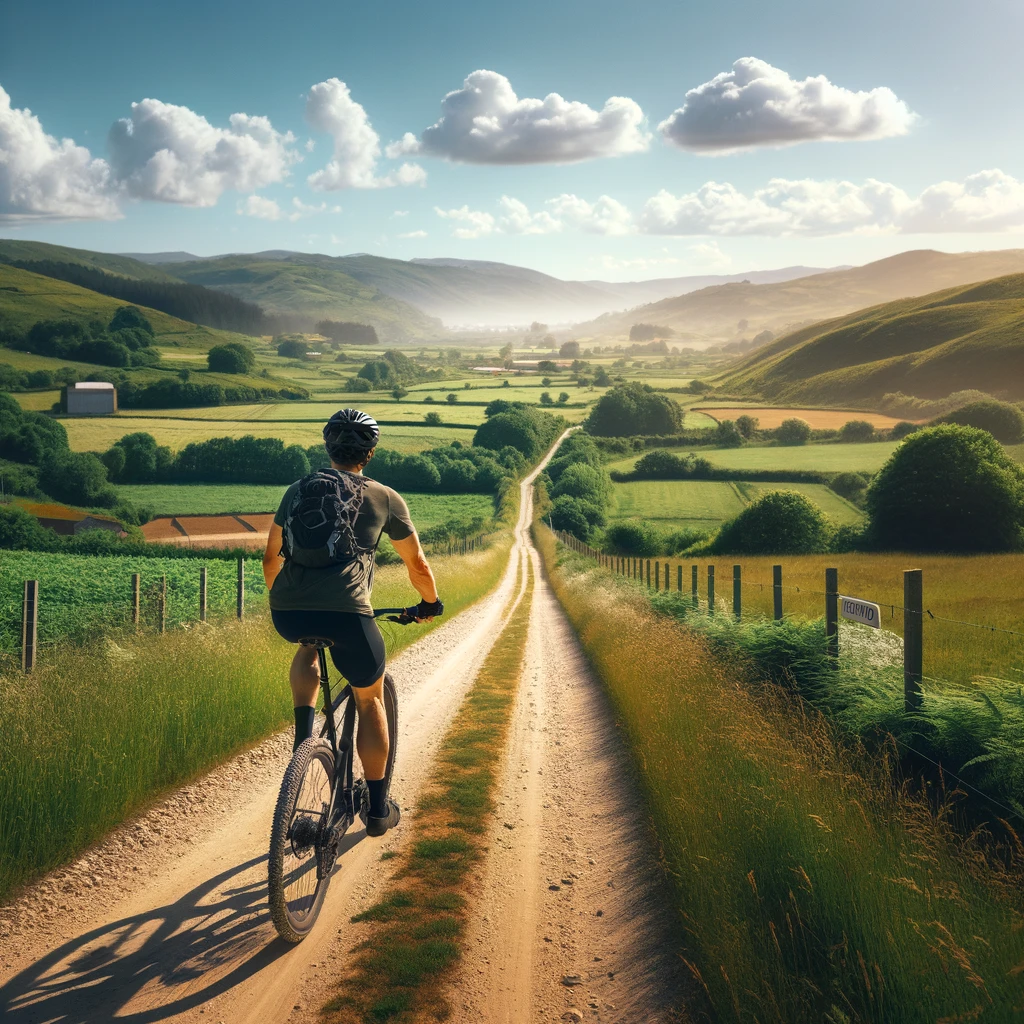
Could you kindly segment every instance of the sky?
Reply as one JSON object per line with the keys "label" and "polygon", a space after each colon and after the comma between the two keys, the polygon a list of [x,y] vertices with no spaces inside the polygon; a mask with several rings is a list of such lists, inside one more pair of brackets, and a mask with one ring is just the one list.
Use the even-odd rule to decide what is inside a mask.
{"label": "sky", "polygon": [[1019,52],[1024,10],[1018,0],[867,0],[823,4],[804,0],[692,2],[521,0],[516,5],[319,2],[294,5],[183,0],[173,4],[35,2],[0,6],[0,235],[112,252],[186,251],[200,255],[284,249],[341,255],[360,251],[401,259],[444,256],[515,263],[569,279],[628,280],[806,265],[859,264],[909,249],[975,250],[1024,247],[1024,139],[1019,108]]}

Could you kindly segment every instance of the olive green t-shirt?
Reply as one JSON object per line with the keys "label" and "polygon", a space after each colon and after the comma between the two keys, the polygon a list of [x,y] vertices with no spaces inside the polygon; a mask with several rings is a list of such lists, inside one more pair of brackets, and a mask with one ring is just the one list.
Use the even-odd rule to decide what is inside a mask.
{"label": "olive green t-shirt", "polygon": [[[373,582],[373,550],[355,560],[316,568],[300,565],[287,558],[270,591],[269,599],[271,608],[277,610],[329,610],[366,615],[373,614],[370,599]],[[360,548],[374,549],[382,533],[386,533],[392,540],[403,540],[415,532],[406,503],[399,494],[389,487],[360,475],[365,490],[362,502],[353,524],[355,539]],[[283,526],[298,486],[297,480],[286,491],[274,519],[275,524]]]}

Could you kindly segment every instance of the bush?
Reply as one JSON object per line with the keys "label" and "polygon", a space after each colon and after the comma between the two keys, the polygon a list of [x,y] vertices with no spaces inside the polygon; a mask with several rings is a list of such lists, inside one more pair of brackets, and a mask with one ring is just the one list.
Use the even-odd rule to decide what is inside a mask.
{"label": "bush", "polygon": [[871,441],[875,435],[875,428],[870,422],[863,420],[850,420],[840,428],[838,436],[840,441],[844,443],[855,443]]}
{"label": "bush", "polygon": [[819,508],[801,493],[788,491],[774,491],[765,494],[724,525],[713,543],[713,552],[757,555],[780,554],[800,554],[820,552],[828,549],[833,531],[828,520]]}
{"label": "bush", "polygon": [[508,445],[520,451],[531,462],[540,452],[540,440],[537,429],[521,410],[514,409],[506,412],[500,412],[490,416],[475,432],[473,445],[498,450]]}
{"label": "bush", "polygon": [[549,406],[553,404],[553,399],[549,392],[545,391],[540,396],[539,400],[541,405]]}
{"label": "bush", "polygon": [[[352,393],[366,393],[373,390],[373,386],[371,382],[365,378],[357,376],[347,380],[345,386],[345,390]],[[426,400],[431,399],[428,395]]]}
{"label": "bush", "polygon": [[429,426],[438,426],[442,425],[442,417],[438,412],[432,411],[424,415],[424,423]]}
{"label": "bush", "polygon": [[828,486],[833,492],[854,503],[859,503],[863,498],[868,487],[869,479],[863,474],[852,472],[842,472],[835,475],[829,482]]}
{"label": "bush", "polygon": [[17,550],[21,549],[34,550],[46,550],[54,545],[56,537],[53,531],[41,526],[34,517],[18,505],[3,503],[0,507],[0,549]]}
{"label": "bush", "polygon": [[728,420],[720,421],[715,430],[715,447],[722,448],[734,448],[742,446],[745,441],[745,436],[734,421]]}
{"label": "bush", "polygon": [[564,391],[559,394],[559,395],[557,400],[558,404],[565,405],[570,399],[570,394]]}
{"label": "bush", "polygon": [[918,551],[971,552],[1020,550],[1024,545],[1024,470],[1011,461],[990,432],[953,423],[922,429],[906,439],[877,474],[867,494],[867,506],[870,516],[870,543],[883,549]]}
{"label": "bush", "polygon": [[1005,444],[1017,444],[1024,441],[1024,413],[1016,406],[1009,403],[993,400],[986,400],[968,404],[939,419],[934,423],[950,423],[973,427],[987,431],[999,441]]}
{"label": "bush", "polygon": [[448,404],[456,404],[459,399],[457,393],[448,393],[446,396],[446,400]]}
{"label": "bush", "polygon": [[308,350],[308,345],[304,341],[296,339],[284,339],[277,344],[276,349],[278,355],[284,358],[301,359],[306,357]]}
{"label": "bush", "polygon": [[783,421],[775,432],[775,436],[780,444],[788,446],[804,445],[811,439],[811,427],[805,420],[797,418],[790,418]]}
{"label": "bush", "polygon": [[736,427],[744,438],[748,440],[752,439],[756,435],[759,424],[759,419],[744,413],[736,419]]}
{"label": "bush", "polygon": [[651,557],[662,554],[663,536],[656,527],[645,521],[629,520],[615,523],[606,530],[604,547],[607,552],[628,556]]}
{"label": "bush", "polygon": [[908,421],[900,421],[893,425],[888,434],[892,440],[901,440],[920,429],[918,424]]}
{"label": "bush", "polygon": [[585,540],[590,536],[591,527],[583,503],[575,498],[567,495],[563,495],[553,500],[549,515],[551,524],[555,529],[567,532],[580,539]]}
{"label": "bush", "polygon": [[117,494],[108,482],[106,465],[93,453],[69,452],[58,458],[48,460],[40,467],[39,484],[46,494],[60,501],[83,506],[113,507],[117,502]]}
{"label": "bush", "polygon": [[551,490],[551,496],[555,498],[565,495],[587,501],[600,508],[608,502],[611,494],[611,484],[607,475],[603,470],[581,462],[573,462],[565,468]]}
{"label": "bush", "polygon": [[255,354],[245,345],[233,342],[225,345],[215,346],[210,349],[207,358],[209,371],[233,374],[244,374],[249,372],[255,367],[256,361]]}
{"label": "bush", "polygon": [[590,433],[601,436],[664,435],[679,431],[682,421],[682,410],[678,404],[667,396],[655,392],[650,386],[637,382],[632,382],[613,387],[598,400],[587,421],[586,428]]}

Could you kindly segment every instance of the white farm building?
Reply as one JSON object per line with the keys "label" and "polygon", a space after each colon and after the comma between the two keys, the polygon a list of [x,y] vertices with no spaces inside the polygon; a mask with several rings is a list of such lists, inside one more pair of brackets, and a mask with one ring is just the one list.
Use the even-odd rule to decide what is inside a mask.
{"label": "white farm building", "polygon": [[117,412],[117,393],[113,384],[104,382],[81,382],[69,386],[67,390],[67,415],[109,415]]}

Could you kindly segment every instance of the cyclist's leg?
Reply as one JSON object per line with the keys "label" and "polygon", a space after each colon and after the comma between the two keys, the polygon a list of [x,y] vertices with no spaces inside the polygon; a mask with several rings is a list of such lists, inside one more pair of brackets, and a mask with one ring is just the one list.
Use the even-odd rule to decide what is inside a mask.
{"label": "cyclist's leg", "polygon": [[384,703],[383,684],[384,680],[382,675],[367,686],[353,686],[352,690],[358,713],[357,751],[364,770],[364,776],[367,782],[384,780],[390,741]]}

